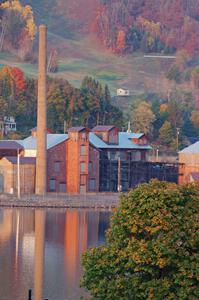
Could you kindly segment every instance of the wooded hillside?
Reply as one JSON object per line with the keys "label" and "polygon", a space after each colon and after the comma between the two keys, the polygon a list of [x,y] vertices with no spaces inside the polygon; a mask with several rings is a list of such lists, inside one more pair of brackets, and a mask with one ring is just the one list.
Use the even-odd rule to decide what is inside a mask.
{"label": "wooded hillside", "polygon": [[101,0],[101,4],[100,4],[95,22],[95,28],[96,32],[99,37],[107,47],[118,53],[122,53],[131,52],[140,49],[146,52],[158,52],[163,51],[167,53],[173,52],[176,50],[183,49],[193,56],[198,52],[199,46],[199,0],[193,0],[123,0]]}
{"label": "wooded hillside", "polygon": [[[16,11],[14,17],[19,19],[19,2],[23,5],[28,5],[29,10],[33,10],[34,15],[38,23],[45,21],[49,24],[51,29],[55,32],[64,30],[66,36],[73,32],[90,32],[96,34],[106,47],[117,53],[121,54],[130,53],[137,50],[141,50],[144,52],[160,52],[171,53],[182,49],[186,50],[189,55],[194,56],[198,54],[199,44],[199,0],[100,0],[77,0],[75,1],[65,0],[45,1],[47,0],[37,1],[24,0],[20,1],[11,1],[17,9],[17,16],[16,9],[10,9]],[[25,37],[16,25],[15,32],[19,40],[24,42]],[[4,1],[5,3],[1,5],[5,13],[5,8],[9,6],[9,1]],[[22,13],[22,21],[27,23],[24,17],[24,13]],[[29,11],[28,17],[33,14]],[[28,24],[30,28],[30,20]],[[34,32],[34,28],[30,29]],[[1,26],[4,26],[2,21]]]}

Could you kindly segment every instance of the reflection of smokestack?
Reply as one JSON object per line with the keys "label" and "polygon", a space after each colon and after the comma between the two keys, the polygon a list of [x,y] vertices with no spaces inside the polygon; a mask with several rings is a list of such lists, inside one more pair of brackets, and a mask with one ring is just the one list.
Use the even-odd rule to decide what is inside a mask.
{"label": "reflection of smokestack", "polygon": [[35,213],[35,247],[34,268],[34,299],[37,300],[42,300],[43,298],[42,292],[43,290],[43,271],[44,267],[45,249],[45,212],[42,210],[36,210]]}
{"label": "reflection of smokestack", "polygon": [[44,194],[46,191],[46,26],[42,24],[39,28],[39,59],[38,82],[38,96],[37,119],[37,149],[36,170],[36,194]]}

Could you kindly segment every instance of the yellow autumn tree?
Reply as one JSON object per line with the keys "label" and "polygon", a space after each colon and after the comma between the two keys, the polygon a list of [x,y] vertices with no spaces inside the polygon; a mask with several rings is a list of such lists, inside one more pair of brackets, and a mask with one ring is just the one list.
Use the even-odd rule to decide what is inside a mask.
{"label": "yellow autumn tree", "polygon": [[18,12],[21,16],[24,21],[25,21],[26,27],[27,28],[25,28],[28,35],[31,40],[34,40],[36,32],[36,23],[35,25],[33,14],[32,7],[28,5],[24,6],[17,0],[13,0],[15,1],[7,1],[1,4],[1,6],[0,6],[3,10],[14,11]]}

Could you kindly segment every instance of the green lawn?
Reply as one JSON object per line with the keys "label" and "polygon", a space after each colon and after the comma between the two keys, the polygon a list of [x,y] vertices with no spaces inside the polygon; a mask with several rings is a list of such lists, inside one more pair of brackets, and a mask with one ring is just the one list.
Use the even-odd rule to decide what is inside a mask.
{"label": "green lawn", "polygon": [[[169,87],[164,75],[169,66],[169,64],[159,59],[144,58],[143,53],[137,53],[123,57],[118,56],[105,49],[100,43],[85,35],[74,35],[73,39],[69,38],[65,38],[62,36],[48,31],[48,47],[52,49],[57,49],[59,62],[59,71],[49,76],[65,78],[72,84],[77,87],[79,87],[83,78],[86,76],[91,76],[102,83],[104,86],[107,82],[113,96],[116,95],[117,88],[121,87],[125,87],[129,89],[132,95],[139,94],[145,92],[152,92],[152,91],[166,94]],[[23,63],[15,56],[5,53],[0,53],[0,66],[7,65],[20,67],[25,72],[26,76],[37,76],[37,66],[29,63]],[[171,59],[169,63],[172,63]]]}

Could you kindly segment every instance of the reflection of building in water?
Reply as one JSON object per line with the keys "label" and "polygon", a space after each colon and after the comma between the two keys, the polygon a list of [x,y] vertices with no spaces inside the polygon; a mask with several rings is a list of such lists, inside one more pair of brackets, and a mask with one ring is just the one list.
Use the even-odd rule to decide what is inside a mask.
{"label": "reflection of building in water", "polygon": [[70,296],[73,290],[77,289],[77,284],[79,280],[80,276],[80,261],[82,252],[86,251],[87,245],[87,215],[86,211],[68,210],[66,212],[65,235],[65,262],[66,276],[67,282],[66,282]]}
{"label": "reflection of building in water", "polygon": [[7,210],[0,211],[0,243],[5,242],[10,239],[12,233],[13,215],[13,211],[9,209]]}
{"label": "reflection of building in water", "polygon": [[89,247],[94,247],[99,245],[99,240],[104,243],[104,232],[108,227],[109,224],[108,219],[110,215],[110,212],[107,213],[103,212],[88,211],[66,210],[65,236],[65,265],[66,277],[67,293],[72,297],[68,299],[75,299],[79,284],[79,281],[82,274],[81,267],[81,261],[82,253]]}
{"label": "reflection of building in water", "polygon": [[46,216],[46,240],[51,244],[63,246],[64,244],[65,226],[65,218],[66,216],[65,211],[61,211],[57,210],[55,211],[48,211],[47,215]]}
{"label": "reflection of building in water", "polygon": [[[110,213],[102,212],[79,210],[54,210],[46,212],[40,209],[35,210],[29,209],[15,209],[11,210],[0,210],[0,284],[0,299],[6,295],[8,299],[27,299],[27,292],[29,288],[33,290],[34,283],[34,300],[43,300],[44,296],[52,300],[65,299],[79,299],[79,295],[83,293],[79,286],[80,279],[82,274],[81,265],[81,256],[87,247],[93,247],[104,241],[104,231],[108,225],[108,218]],[[45,274],[43,268],[46,263]],[[45,226],[47,234],[45,239]],[[44,289],[45,295],[41,295]],[[44,252],[44,244],[46,246]]]}
{"label": "reflection of building in water", "polygon": [[34,233],[30,234],[25,234],[23,238],[22,246],[23,254],[23,261],[26,263],[33,265],[34,263],[34,257],[35,241],[35,237]]}
{"label": "reflection of building in water", "polygon": [[34,269],[34,299],[36,300],[40,300],[42,299],[43,281],[43,276],[44,256],[45,236],[45,211],[43,210],[35,210],[35,251],[34,264],[35,262]]}
{"label": "reflection of building in water", "polygon": [[100,212],[99,215],[99,224],[98,239],[98,243],[100,244],[105,243],[105,233],[106,231],[109,227],[110,217],[111,213],[109,212]]}
{"label": "reflection of building in water", "polygon": [[98,239],[99,221],[99,212],[98,212],[90,211],[92,212],[88,212],[88,237],[87,248],[94,247],[98,244]]}

